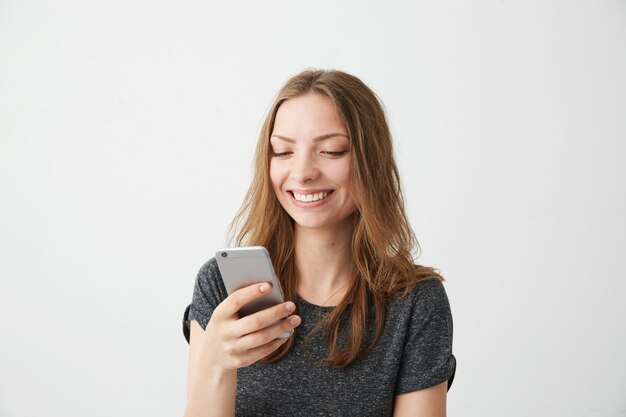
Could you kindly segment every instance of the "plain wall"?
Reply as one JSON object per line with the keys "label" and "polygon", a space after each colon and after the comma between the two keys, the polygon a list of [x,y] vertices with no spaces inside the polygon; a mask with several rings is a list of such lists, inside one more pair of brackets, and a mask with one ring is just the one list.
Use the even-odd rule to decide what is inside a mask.
{"label": "plain wall", "polygon": [[308,67],[341,69],[355,74],[373,88],[385,103],[393,133],[410,217],[423,250],[418,262],[436,267],[444,275],[454,317],[454,350],[458,363],[456,379],[447,399],[450,416],[626,416],[626,268],[623,262],[626,252],[626,3],[620,0],[578,1],[427,1],[413,2],[315,1],[236,2],[115,0],[103,2],[3,0],[0,9],[0,417],[159,416],[183,415],[187,348],[181,329],[181,316],[191,297],[197,269],[225,242],[226,227],[239,206],[251,177],[250,163],[261,122],[275,93],[288,77]]}

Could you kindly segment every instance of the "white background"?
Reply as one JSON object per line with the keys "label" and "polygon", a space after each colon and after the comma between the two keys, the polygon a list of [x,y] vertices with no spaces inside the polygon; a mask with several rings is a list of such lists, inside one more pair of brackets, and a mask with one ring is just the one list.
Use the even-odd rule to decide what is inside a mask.
{"label": "white background", "polygon": [[183,415],[187,348],[181,330],[181,314],[191,298],[196,271],[225,240],[226,228],[243,197],[251,176],[250,162],[260,125],[274,94],[288,77],[308,67],[341,69],[356,74],[380,95],[389,113],[410,216],[423,250],[418,262],[437,267],[445,277],[455,322],[454,352],[458,360],[457,377],[447,399],[451,416],[626,416],[626,265],[626,167],[626,3],[622,0],[574,1],[423,1],[419,2],[297,1],[243,2],[115,0],[95,2],[71,1],[2,0],[0,12],[0,416],[164,416]]}

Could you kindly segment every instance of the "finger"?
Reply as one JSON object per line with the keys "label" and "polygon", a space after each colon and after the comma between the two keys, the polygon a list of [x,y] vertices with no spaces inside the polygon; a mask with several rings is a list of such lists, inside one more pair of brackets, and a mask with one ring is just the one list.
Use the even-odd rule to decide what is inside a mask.
{"label": "finger", "polygon": [[280,337],[287,332],[291,331],[301,323],[301,318],[295,315],[282,320],[277,323],[258,331],[246,335],[240,338],[237,343],[239,349],[246,350],[254,350]]}
{"label": "finger", "polygon": [[256,299],[257,299],[267,294],[271,289],[271,285],[266,282],[264,283],[259,283],[248,286],[235,291],[226,298],[222,302],[215,311],[219,314],[228,317],[235,314],[245,305]]}
{"label": "finger", "polygon": [[267,327],[293,313],[296,307],[294,303],[289,301],[263,310],[240,319],[237,323],[237,332],[239,336],[254,332]]}
{"label": "finger", "polygon": [[269,342],[263,345],[247,351],[247,353],[239,359],[237,364],[237,368],[246,367],[262,359],[270,354],[283,344],[288,339],[274,339]]}

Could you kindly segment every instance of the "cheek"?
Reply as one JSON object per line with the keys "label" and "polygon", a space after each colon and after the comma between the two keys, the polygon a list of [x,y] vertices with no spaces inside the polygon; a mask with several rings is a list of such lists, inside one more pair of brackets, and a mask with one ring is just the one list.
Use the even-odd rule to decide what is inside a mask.
{"label": "cheek", "polygon": [[347,188],[349,187],[350,175],[350,160],[346,158],[342,163],[334,166],[332,174],[336,182],[342,185],[342,187]]}
{"label": "cheek", "polygon": [[281,164],[276,163],[272,160],[269,167],[269,175],[272,185],[275,189],[279,189],[284,180],[285,175],[284,170],[280,165]]}

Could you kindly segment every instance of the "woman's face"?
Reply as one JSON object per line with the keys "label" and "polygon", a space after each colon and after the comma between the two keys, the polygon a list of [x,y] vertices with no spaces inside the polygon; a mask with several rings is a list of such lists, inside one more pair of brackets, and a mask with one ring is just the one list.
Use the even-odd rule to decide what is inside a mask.
{"label": "woman's face", "polygon": [[350,172],[350,143],[346,129],[338,115],[334,103],[326,96],[314,93],[309,93],[302,96],[287,100],[279,107],[270,139],[271,146],[270,179],[278,199],[283,207],[294,220],[298,226],[306,228],[328,228],[349,220],[356,207],[352,197],[349,180]]}

